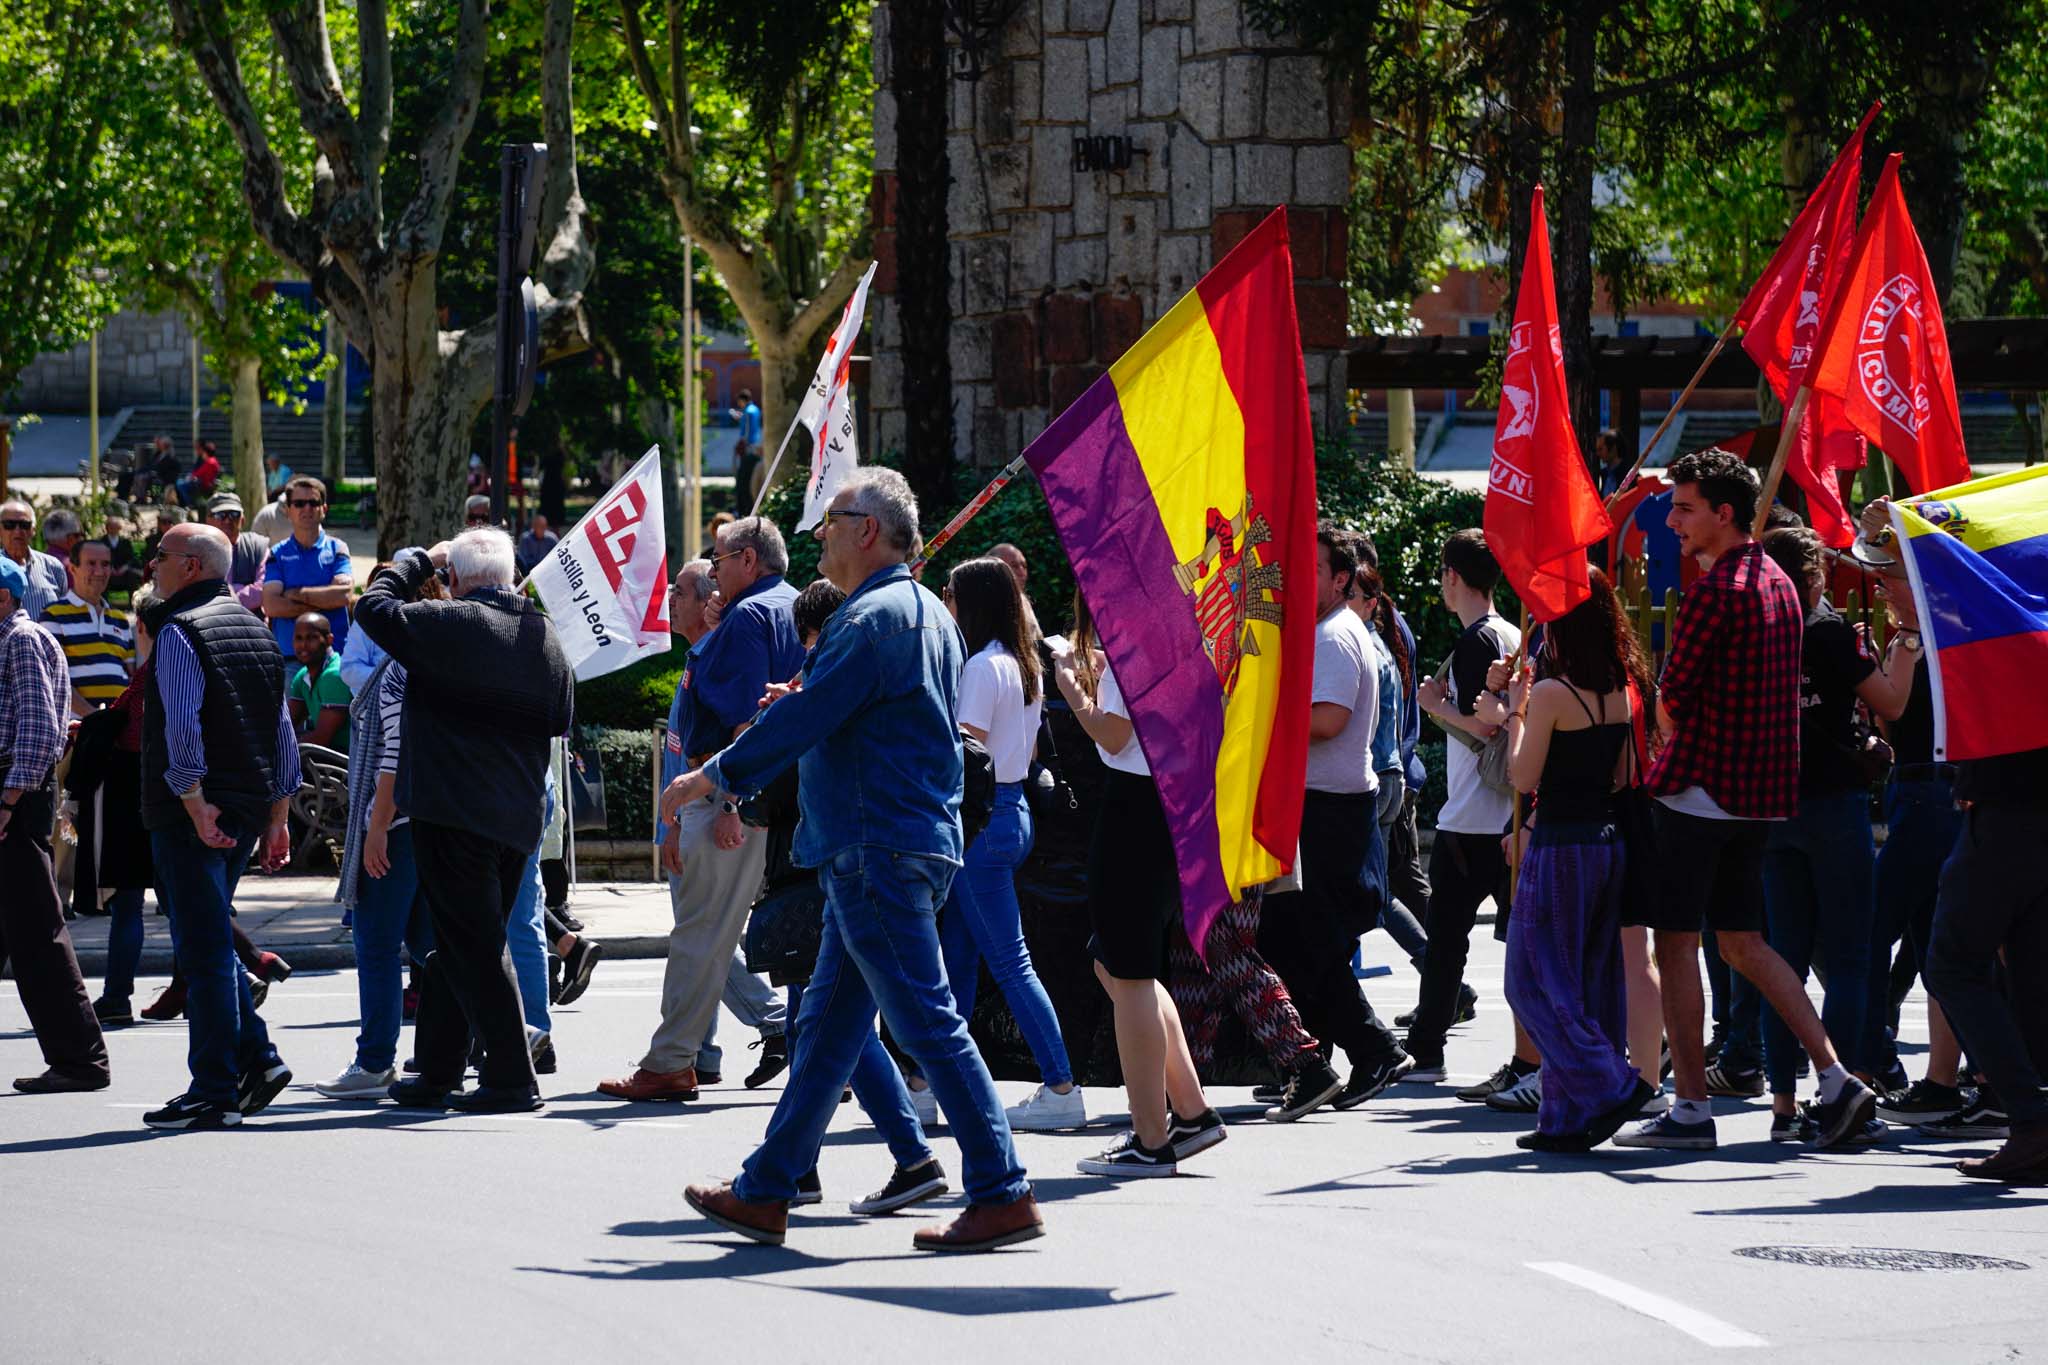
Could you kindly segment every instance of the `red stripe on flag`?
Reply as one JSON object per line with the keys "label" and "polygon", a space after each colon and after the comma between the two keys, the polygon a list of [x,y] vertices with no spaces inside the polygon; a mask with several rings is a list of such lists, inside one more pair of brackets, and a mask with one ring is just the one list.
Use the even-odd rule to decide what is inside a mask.
{"label": "red stripe on flag", "polygon": [[1946,761],[1958,762],[2048,748],[2048,707],[2014,703],[2038,693],[2041,677],[2048,672],[2048,631],[2004,636],[1941,648],[1939,659],[1946,726]]}

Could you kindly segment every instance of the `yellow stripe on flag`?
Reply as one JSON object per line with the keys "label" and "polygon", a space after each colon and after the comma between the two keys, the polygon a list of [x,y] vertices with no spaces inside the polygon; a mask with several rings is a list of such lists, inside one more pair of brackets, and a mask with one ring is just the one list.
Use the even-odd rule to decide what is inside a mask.
{"label": "yellow stripe on flag", "polygon": [[[1154,496],[1176,559],[1185,564],[1203,553],[1211,508],[1230,519],[1240,515],[1245,484],[1245,422],[1225,376],[1220,348],[1198,294],[1191,290],[1110,369],[1124,424]],[[1216,777],[1216,808],[1222,868],[1233,893],[1278,877],[1284,865],[1254,837],[1254,814],[1280,687],[1280,631],[1277,625],[1253,621],[1249,626],[1258,654],[1245,654],[1227,707]],[[1290,605],[1312,600],[1312,584],[1285,584]],[[1179,591],[1172,582],[1145,587],[1162,595]]]}

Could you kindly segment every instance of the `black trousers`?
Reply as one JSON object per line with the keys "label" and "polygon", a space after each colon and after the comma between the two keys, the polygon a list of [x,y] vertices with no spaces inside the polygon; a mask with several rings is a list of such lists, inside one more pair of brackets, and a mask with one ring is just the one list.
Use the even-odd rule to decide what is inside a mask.
{"label": "black trousers", "polygon": [[1432,889],[1420,855],[1417,819],[1417,794],[1411,790],[1405,793],[1400,812],[1388,829],[1387,869],[1388,893],[1424,925],[1428,923],[1432,898]]}
{"label": "black trousers", "polygon": [[1504,909],[1508,903],[1508,871],[1498,835],[1461,833],[1437,830],[1430,860],[1431,901],[1426,926],[1428,937],[1416,1018],[1408,1031],[1407,1051],[1430,1062],[1441,1060],[1445,1038],[1455,1014],[1459,991],[1469,954],[1469,939],[1480,903],[1490,896]]}
{"label": "black trousers", "polygon": [[507,950],[506,927],[529,853],[466,830],[416,819],[412,823],[415,858],[434,933],[435,948],[421,971],[415,1042],[422,1077],[453,1084],[462,1076],[471,1034],[481,1041],[485,1054],[479,1076],[486,1087],[536,1087],[527,1041],[521,998]]}
{"label": "black trousers", "polygon": [[[2048,802],[1979,801],[1966,815],[1964,828],[1943,871],[1925,972],[1928,989],[1942,1007],[1972,1063],[1984,1074],[2014,1124],[2048,1119],[2048,1096],[2042,1092],[2044,1067],[2048,1067],[2048,867],[2041,859],[2040,836],[2048,815]],[[1999,981],[2000,950],[2004,951],[2005,983]]]}
{"label": "black trousers", "polygon": [[567,862],[562,858],[542,859],[539,865],[544,887],[544,906],[550,910],[559,910],[567,905],[569,890]]}
{"label": "black trousers", "polygon": [[1311,1034],[1343,1050],[1354,1066],[1376,1065],[1400,1053],[1399,1042],[1365,997],[1350,964],[1360,936],[1378,921],[1380,897],[1360,884],[1360,875],[1371,853],[1370,840],[1379,838],[1372,794],[1334,794],[1310,790],[1305,794],[1301,834],[1302,890],[1266,896],[1256,945],[1286,986]]}
{"label": "black trousers", "polygon": [[50,839],[54,823],[53,793],[47,789],[22,794],[0,839],[0,961],[10,961],[20,997],[49,1068],[80,1077],[105,1077],[108,1072],[108,1053],[66,926],[54,874]]}

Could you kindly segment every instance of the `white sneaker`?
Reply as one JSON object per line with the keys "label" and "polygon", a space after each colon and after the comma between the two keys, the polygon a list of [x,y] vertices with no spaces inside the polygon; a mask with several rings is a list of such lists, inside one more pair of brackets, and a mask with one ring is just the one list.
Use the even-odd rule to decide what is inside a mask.
{"label": "white sneaker", "polygon": [[928,1130],[938,1124],[940,1119],[939,1110],[935,1095],[928,1087],[922,1089],[911,1087],[909,1093],[920,1126]]}
{"label": "white sneaker", "polygon": [[1542,1073],[1540,1068],[1519,1077],[1509,1086],[1486,1096],[1484,1102],[1488,1108],[1506,1112],[1535,1113],[1540,1109],[1542,1087],[1541,1083]]}
{"label": "white sneaker", "polygon": [[1638,1113],[1642,1118],[1654,1118],[1668,1113],[1670,1109],[1670,1100],[1669,1093],[1661,1089],[1645,1101]]}
{"label": "white sneaker", "polygon": [[1041,1084],[1024,1102],[1005,1110],[1012,1130],[1041,1131],[1080,1128],[1086,1125],[1085,1105],[1081,1088],[1077,1084],[1063,1095]]}
{"label": "white sneaker", "polygon": [[368,1071],[353,1063],[334,1080],[314,1086],[318,1093],[328,1098],[348,1100],[370,1099],[381,1100],[398,1078],[395,1067],[378,1072]]}

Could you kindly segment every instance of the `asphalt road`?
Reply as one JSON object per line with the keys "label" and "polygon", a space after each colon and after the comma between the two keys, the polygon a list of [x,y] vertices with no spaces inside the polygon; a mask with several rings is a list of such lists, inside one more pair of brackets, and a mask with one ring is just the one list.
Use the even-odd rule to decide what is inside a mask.
{"label": "asphalt road", "polygon": [[[1783,1351],[1805,1361],[1997,1361],[2048,1354],[2048,1193],[1962,1181],[1946,1163],[1981,1146],[1902,1140],[1870,1152],[1830,1156],[1769,1145],[1763,1107],[1721,1102],[1721,1151],[1702,1157],[1606,1149],[1589,1157],[1533,1157],[1512,1145],[1523,1121],[1456,1102],[1445,1087],[1405,1087],[1360,1110],[1283,1127],[1260,1123],[1244,1089],[1212,1095],[1234,1123],[1229,1141],[1189,1163],[1181,1178],[1117,1185],[1075,1175],[1072,1162],[1108,1141],[1122,1117],[1120,1092],[1093,1091],[1088,1131],[1019,1137],[1050,1227],[1045,1240],[987,1257],[935,1259],[910,1250],[917,1214],[862,1221],[843,1204],[882,1183],[890,1163],[853,1105],[842,1109],[820,1161],[828,1203],[794,1215],[786,1249],[744,1245],[696,1218],[679,1197],[686,1181],[730,1175],[758,1137],[778,1090],[720,1089],[685,1107],[619,1105],[592,1090],[639,1053],[658,1001],[659,962],[606,963],[590,995],[556,1021],[562,1063],[543,1113],[484,1120],[327,1103],[306,1087],[349,1061],[356,1017],[353,976],[302,973],[274,991],[265,1013],[299,1082],[264,1116],[228,1133],[154,1135],[139,1116],[183,1088],[184,1024],[142,1026],[113,1034],[114,1087],[94,1095],[0,1099],[0,1362],[437,1359],[563,1362],[589,1359],[930,1360],[1623,1360]],[[1452,1067],[1476,1078],[1507,1054],[1498,946],[1474,945],[1482,1015],[1452,1038]],[[0,1078],[40,1069],[16,996],[0,987]],[[1974,1269],[1900,1270],[1850,1248],[1992,1258]],[[1369,982],[1377,1003],[1399,1010],[1413,999],[1413,973],[1398,963],[1395,977]],[[1924,1039],[1924,1012],[1909,1006],[1907,1038]],[[940,1134],[940,1158],[957,1178],[957,1150]],[[737,1052],[746,1035],[727,1019],[725,1043]]]}

